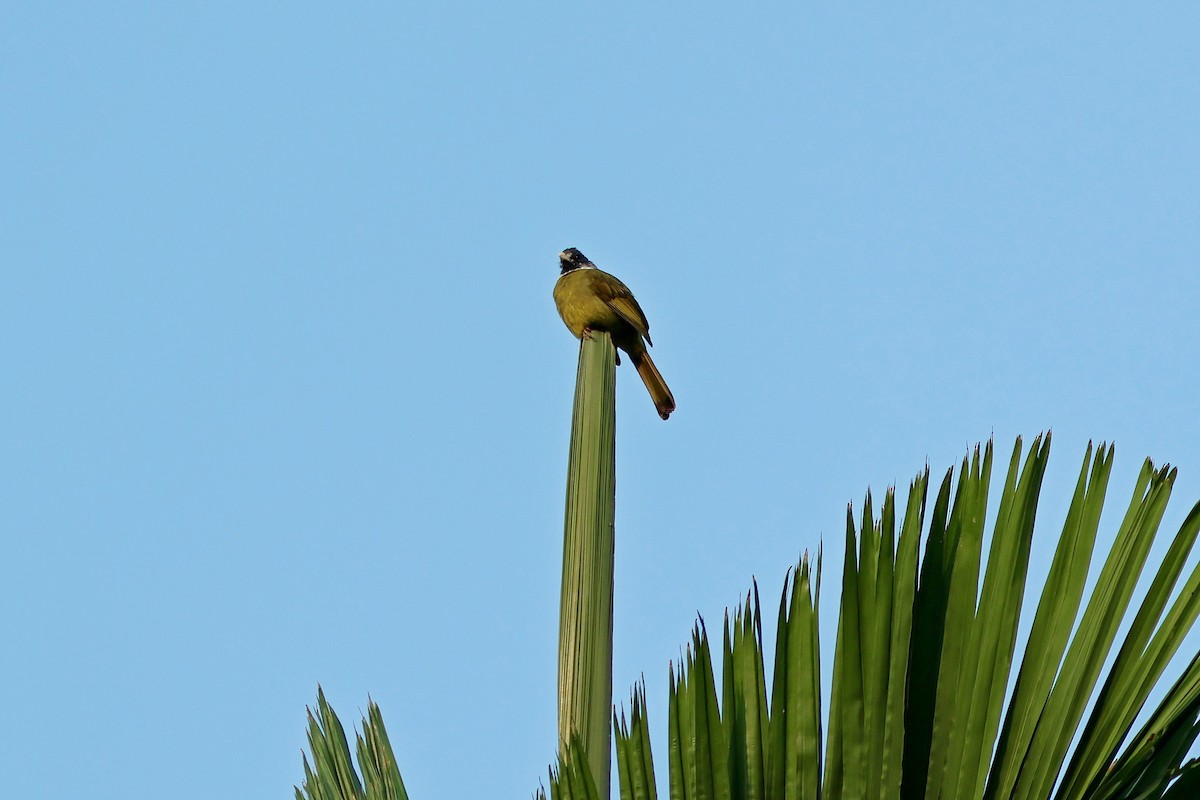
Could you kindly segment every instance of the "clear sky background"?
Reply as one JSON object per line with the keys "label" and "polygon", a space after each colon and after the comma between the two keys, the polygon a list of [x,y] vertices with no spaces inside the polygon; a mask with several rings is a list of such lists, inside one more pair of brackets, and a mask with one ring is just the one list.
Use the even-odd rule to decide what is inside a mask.
{"label": "clear sky background", "polygon": [[1193,4],[1009,4],[998,10],[947,3],[814,8],[693,3],[619,9],[598,4],[41,3],[8,2],[0,12],[0,517],[3,547],[0,683],[7,691],[0,764],[11,797],[287,797],[300,778],[306,707],[320,682],[347,725],[377,699],[413,798],[529,797],[554,754],[556,639],[565,466],[577,344],[558,320],[551,299],[559,249],[574,245],[633,288],[652,322],[656,358],[680,406],[664,424],[629,367],[619,370],[615,693],[619,701],[644,672],[656,745],[665,764],[666,673],[699,613],[714,624],[757,575],[770,607],[798,554],[826,541],[825,633],[832,638],[846,504],[910,479],[927,461],[937,476],[993,433],[1002,469],[1016,436],[1055,432],[1032,570],[1042,576],[1088,439],[1116,441],[1117,464],[1102,532],[1110,539],[1145,455],[1181,468],[1164,530],[1172,534],[1200,492],[1200,274],[1200,13]]}

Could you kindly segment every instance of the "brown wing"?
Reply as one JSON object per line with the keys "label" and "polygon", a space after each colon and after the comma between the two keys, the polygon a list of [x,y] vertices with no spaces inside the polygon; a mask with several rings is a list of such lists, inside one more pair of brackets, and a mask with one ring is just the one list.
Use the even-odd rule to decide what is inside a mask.
{"label": "brown wing", "polygon": [[632,326],[636,332],[652,345],[649,333],[649,325],[644,313],[628,288],[618,279],[599,270],[595,270],[608,278],[603,280],[599,275],[592,281],[595,294],[614,310],[618,315]]}

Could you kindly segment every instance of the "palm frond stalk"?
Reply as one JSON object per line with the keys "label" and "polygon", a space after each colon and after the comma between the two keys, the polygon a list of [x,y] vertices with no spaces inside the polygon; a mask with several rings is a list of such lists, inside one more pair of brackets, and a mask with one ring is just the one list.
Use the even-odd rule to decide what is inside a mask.
{"label": "palm frond stalk", "polygon": [[581,339],[569,455],[566,498],[558,660],[558,717],[560,752],[577,737],[581,751],[585,753],[600,796],[608,797],[611,741],[614,534],[615,490],[615,350],[608,333],[596,332]]}

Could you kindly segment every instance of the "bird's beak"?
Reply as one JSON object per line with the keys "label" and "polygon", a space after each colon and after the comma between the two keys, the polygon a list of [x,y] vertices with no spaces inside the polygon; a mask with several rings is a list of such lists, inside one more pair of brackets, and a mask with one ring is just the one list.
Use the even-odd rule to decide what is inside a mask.
{"label": "bird's beak", "polygon": [[562,251],[559,255],[560,262],[564,263],[564,264],[568,261],[569,257],[566,251]]}

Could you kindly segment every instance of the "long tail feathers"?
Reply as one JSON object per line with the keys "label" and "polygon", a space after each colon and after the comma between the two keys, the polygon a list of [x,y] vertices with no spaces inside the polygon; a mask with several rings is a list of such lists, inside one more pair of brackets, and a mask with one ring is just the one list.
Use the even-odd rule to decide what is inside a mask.
{"label": "long tail feathers", "polygon": [[676,405],[672,393],[648,353],[643,350],[640,354],[632,355],[632,360],[639,374],[647,388],[661,418],[665,421],[675,409]]}

